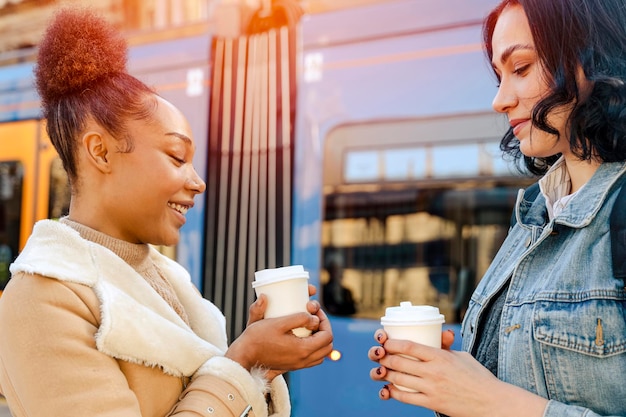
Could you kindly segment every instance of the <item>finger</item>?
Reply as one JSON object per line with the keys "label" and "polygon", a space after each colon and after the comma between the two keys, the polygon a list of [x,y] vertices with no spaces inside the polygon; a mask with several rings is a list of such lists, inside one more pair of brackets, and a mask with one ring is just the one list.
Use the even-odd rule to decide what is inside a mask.
{"label": "finger", "polygon": [[312,339],[312,343],[323,349],[329,348],[327,354],[329,354],[332,349],[333,335],[332,330],[330,326],[330,322],[326,319],[322,319],[319,325],[318,330],[311,335],[308,339]]}
{"label": "finger", "polygon": [[306,313],[297,313],[267,320],[274,320],[277,327],[281,333],[286,333],[291,332],[292,329],[304,327],[310,330],[317,330],[320,325],[320,320],[317,315],[313,315]]}
{"label": "finger", "polygon": [[370,378],[375,381],[380,381],[385,380],[386,375],[387,373],[387,369],[383,366],[377,366],[379,367],[372,368],[370,371]]}
{"label": "finger", "polygon": [[449,329],[443,332],[442,333],[442,349],[450,350],[452,345],[453,345],[455,337],[454,331],[451,329]]}
{"label": "finger", "polygon": [[379,392],[379,398],[383,400],[388,400],[392,397],[391,396],[389,388],[389,385],[385,385]]}
{"label": "finger", "polygon": [[384,366],[389,371],[400,371],[404,373],[420,376],[422,371],[420,367],[424,362],[409,357],[404,355],[391,354],[387,353],[385,356],[378,361],[379,365]]}
{"label": "finger", "polygon": [[389,339],[383,345],[387,354],[395,354],[393,355],[402,354],[421,360],[419,361],[431,361],[441,353],[443,349],[436,348],[406,340]]}
{"label": "finger", "polygon": [[316,300],[311,300],[307,302],[307,311],[311,314],[315,315],[321,308],[321,307],[318,301]]}
{"label": "finger", "polygon": [[368,358],[373,361],[378,361],[384,357],[385,355],[385,351],[383,347],[381,346],[374,346],[369,349],[368,354]]}
{"label": "finger", "polygon": [[320,330],[328,331],[332,332],[330,321],[328,317],[324,311],[320,308],[319,308],[315,315],[320,319]]}
{"label": "finger", "polygon": [[[385,380],[391,383],[389,388],[391,398],[396,398],[401,394],[399,393],[418,392],[422,387],[422,378],[411,374],[407,374],[403,372],[400,372],[385,368],[386,370],[386,375]],[[394,388],[398,392],[394,392]]]}
{"label": "finger", "polygon": [[386,380],[391,382],[385,386],[389,392],[389,397],[399,401],[424,407],[431,408],[432,404],[428,404],[428,394],[424,391],[427,387],[422,379],[414,376],[404,374],[400,372],[395,372],[389,371]]}
{"label": "finger", "polygon": [[382,329],[378,329],[374,334],[374,338],[379,342],[377,343],[383,344],[386,342],[388,337],[387,336],[386,332]]}
{"label": "finger", "polygon": [[261,294],[254,303],[251,304],[249,308],[249,315],[247,325],[249,325],[264,318],[265,311],[267,306],[267,298],[265,294]]}
{"label": "finger", "polygon": [[315,286],[311,284],[308,284],[308,288],[309,296],[310,297],[316,294],[317,292],[317,290]]}
{"label": "finger", "polygon": [[323,310],[321,308],[315,317],[319,317],[319,326],[317,332],[315,332],[307,339],[311,339],[311,343],[318,347],[318,351],[323,355],[322,360],[329,354],[331,353],[332,349],[333,336],[332,329],[330,321]]}
{"label": "finger", "polygon": [[299,339],[298,342],[306,353],[306,359],[303,359],[303,363],[307,363],[301,367],[309,367],[316,366],[322,363],[332,351],[333,347],[332,342],[332,335],[328,332],[317,332],[311,336]]}

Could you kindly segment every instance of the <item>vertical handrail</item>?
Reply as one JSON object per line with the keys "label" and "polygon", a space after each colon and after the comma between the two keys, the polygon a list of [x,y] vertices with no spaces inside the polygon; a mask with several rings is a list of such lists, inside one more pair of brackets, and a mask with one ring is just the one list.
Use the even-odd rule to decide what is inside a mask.
{"label": "vertical handrail", "polygon": [[283,250],[282,257],[283,263],[287,264],[290,260],[290,252],[291,242],[290,237],[291,215],[291,140],[290,136],[291,127],[290,116],[291,112],[290,99],[291,93],[290,80],[289,37],[289,30],[287,26],[280,29],[281,59],[281,118],[282,126],[281,130],[283,154],[283,196],[282,200],[283,206],[282,217],[283,223],[282,227],[283,235]]}
{"label": "vertical handrail", "polygon": [[246,320],[247,302],[245,295],[248,291],[247,287],[248,283],[245,273],[240,273],[236,265],[241,263],[239,255],[236,250],[237,237],[237,229],[247,229],[247,225],[240,223],[238,215],[242,209],[241,201],[242,197],[239,191],[242,150],[242,138],[246,85],[245,81],[247,64],[246,60],[247,50],[247,40],[245,36],[241,36],[238,41],[235,105],[235,111],[233,131],[232,159],[230,181],[230,201],[233,206],[228,228],[229,242],[227,263],[229,267],[225,279],[237,281],[235,296],[235,317],[234,324],[242,323]]}
{"label": "vertical handrail", "polygon": [[267,268],[267,260],[266,256],[267,250],[267,215],[268,157],[268,118],[276,117],[268,111],[269,106],[268,99],[268,83],[269,73],[268,50],[269,34],[266,32],[261,34],[261,56],[260,99],[261,104],[260,109],[259,162],[259,167],[258,222],[257,228],[258,232],[257,247],[257,269],[263,269]]}
{"label": "vertical handrail", "polygon": [[231,108],[232,82],[232,59],[233,39],[225,39],[224,67],[224,74],[222,102],[222,121],[220,179],[220,191],[218,199],[219,203],[218,218],[218,237],[216,257],[216,261],[220,266],[217,270],[218,275],[218,280],[224,283],[225,290],[222,304],[224,310],[230,311],[232,307],[232,298],[228,295],[232,294],[233,286],[233,281],[225,275],[224,261],[226,258],[226,248],[228,237],[226,234],[226,227],[229,219],[227,191],[230,156]]}
{"label": "vertical handrail", "polygon": [[255,91],[252,107],[253,111],[252,141],[250,151],[251,158],[250,173],[251,177],[250,186],[250,203],[248,215],[249,223],[249,227],[248,246],[247,250],[248,256],[248,275],[252,275],[257,268],[257,253],[256,249],[257,243],[258,203],[259,163],[260,128],[261,120],[261,81],[262,46],[262,34],[257,34],[257,39],[258,49],[254,65],[257,73],[256,81],[253,87]]}
{"label": "vertical handrail", "polygon": [[276,261],[276,236],[278,232],[276,228],[277,223],[275,217],[279,214],[276,212],[277,194],[276,189],[277,173],[278,167],[276,166],[277,140],[276,136],[277,112],[277,85],[276,46],[277,38],[275,29],[271,29],[268,34],[269,52],[268,103],[268,180],[268,221],[267,228],[268,232],[267,241],[267,250],[268,268],[273,268],[277,266]]}
{"label": "vertical handrail", "polygon": [[[252,146],[253,112],[253,105],[255,94],[256,74],[255,68],[257,49],[257,35],[249,37],[248,44],[247,72],[246,83],[246,96],[244,110],[244,118],[242,156],[241,202],[239,226],[238,252],[240,255],[238,259],[238,269],[237,276],[252,277],[249,272],[247,251],[248,245],[248,235],[249,231],[248,214],[250,194],[250,186],[251,174],[250,167],[251,163],[250,150]],[[247,301],[252,297],[250,296]]]}
{"label": "vertical handrail", "polygon": [[[217,141],[215,149],[220,152],[219,161],[223,163],[223,159],[221,151],[221,145],[218,139],[219,131],[220,103],[223,72],[224,48],[224,39],[217,39],[215,47],[214,72],[213,76],[212,89],[211,124],[211,131],[210,135],[211,139]],[[212,269],[213,279],[209,280],[214,284],[213,289],[213,302],[221,306],[223,290],[223,281],[221,278],[221,273],[223,266],[223,261],[216,255]],[[217,237],[207,244],[207,248],[213,248],[214,244],[216,253],[219,245],[219,226],[218,217],[219,207],[217,207],[215,221],[215,225],[218,230]],[[209,219],[213,220],[213,214],[211,211]],[[220,182],[214,185],[220,187]],[[208,186],[213,187],[212,182]]]}

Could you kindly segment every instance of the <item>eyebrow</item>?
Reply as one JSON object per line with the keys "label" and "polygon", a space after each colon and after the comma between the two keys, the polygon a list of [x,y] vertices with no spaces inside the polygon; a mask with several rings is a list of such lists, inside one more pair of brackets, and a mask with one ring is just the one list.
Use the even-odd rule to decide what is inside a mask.
{"label": "eyebrow", "polygon": [[[509,47],[504,50],[500,57],[500,62],[503,64],[507,61],[514,52],[520,50],[533,50],[535,49],[532,45],[528,44],[517,44]],[[495,62],[492,61],[492,65],[493,65],[495,69]]]}
{"label": "eyebrow", "polygon": [[178,138],[185,142],[187,144],[191,146],[193,146],[193,141],[187,136],[183,134],[176,132],[168,132],[164,134],[168,136],[173,136]]}

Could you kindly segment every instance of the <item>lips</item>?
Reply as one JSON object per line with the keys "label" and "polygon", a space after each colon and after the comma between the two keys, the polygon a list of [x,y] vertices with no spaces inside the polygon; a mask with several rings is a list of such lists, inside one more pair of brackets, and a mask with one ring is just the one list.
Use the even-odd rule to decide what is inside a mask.
{"label": "lips", "polygon": [[513,134],[518,137],[519,132],[527,125],[530,123],[530,119],[510,119],[510,124],[513,129]]}

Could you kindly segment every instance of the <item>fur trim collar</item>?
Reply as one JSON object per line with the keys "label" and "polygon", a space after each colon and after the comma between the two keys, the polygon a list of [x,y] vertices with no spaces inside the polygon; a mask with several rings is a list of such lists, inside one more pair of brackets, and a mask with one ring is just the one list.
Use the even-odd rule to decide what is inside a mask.
{"label": "fur trim collar", "polygon": [[96,337],[97,349],[113,357],[138,364],[161,367],[166,373],[176,376],[190,376],[206,361],[216,355],[222,356],[227,348],[224,316],[211,302],[199,296],[186,270],[175,262],[152,249],[150,257],[172,285],[189,317],[189,327],[137,272],[107,248],[84,239],[71,227],[52,220],[42,220],[37,223],[24,249],[10,268],[12,273],[22,272],[41,275],[64,281],[81,284],[93,288],[101,304],[101,324]]}

